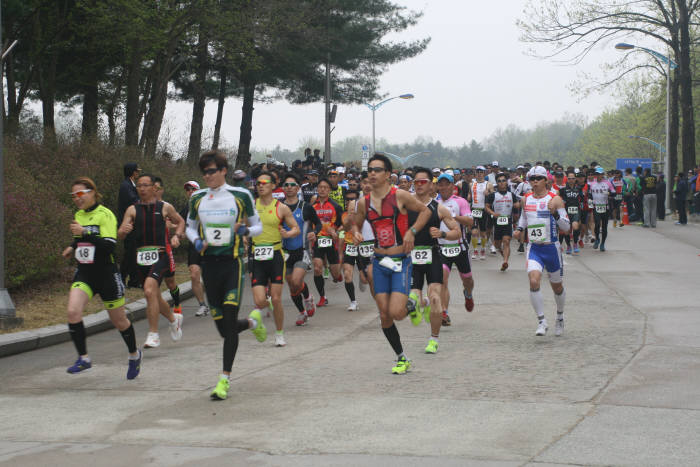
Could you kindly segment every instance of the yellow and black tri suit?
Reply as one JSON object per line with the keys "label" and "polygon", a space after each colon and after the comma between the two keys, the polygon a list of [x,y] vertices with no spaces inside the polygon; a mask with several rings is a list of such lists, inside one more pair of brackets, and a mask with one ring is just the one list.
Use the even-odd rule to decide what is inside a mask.
{"label": "yellow and black tri suit", "polygon": [[274,198],[269,205],[263,205],[258,198],[256,204],[256,209],[261,220],[263,229],[261,234],[253,238],[252,253],[253,259],[251,267],[252,279],[252,286],[267,286],[268,282],[274,284],[282,284],[285,276],[286,268],[282,248],[282,239],[279,228],[283,221],[278,213],[283,203]]}
{"label": "yellow and black tri suit", "polygon": [[124,305],[124,285],[113,255],[116,244],[117,230],[117,223],[116,218],[110,210],[101,204],[96,204],[90,208],[76,212],[74,219],[88,232],[80,236],[75,236],[71,245],[75,251],[75,257],[78,263],[71,288],[77,288],[84,291],[91,299],[95,293],[100,295],[104,304],[107,309],[113,309]]}

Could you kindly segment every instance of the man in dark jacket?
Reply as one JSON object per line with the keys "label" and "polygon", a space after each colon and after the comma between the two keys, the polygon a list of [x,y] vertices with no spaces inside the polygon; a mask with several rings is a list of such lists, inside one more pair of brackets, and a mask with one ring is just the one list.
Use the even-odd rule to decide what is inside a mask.
{"label": "man in dark jacket", "polygon": [[683,172],[679,172],[675,190],[674,192],[679,218],[678,222],[675,223],[678,225],[687,225],[686,199],[688,194],[688,183]]}
{"label": "man in dark jacket", "polygon": [[666,193],[666,182],[663,174],[659,174],[658,179],[656,190],[657,196],[657,215],[658,219],[663,221],[665,219],[665,215],[666,207],[665,209]]}
{"label": "man in dark jacket", "polygon": [[[139,200],[138,194],[135,185],[135,181],[140,173],[140,169],[136,163],[128,163],[124,165],[124,174],[125,178],[120,186],[118,200],[118,210],[117,214],[118,220],[120,226],[126,209]],[[123,282],[129,287],[140,287],[138,279],[135,258],[135,247],[130,234],[125,239],[124,243],[125,249],[120,268]]]}

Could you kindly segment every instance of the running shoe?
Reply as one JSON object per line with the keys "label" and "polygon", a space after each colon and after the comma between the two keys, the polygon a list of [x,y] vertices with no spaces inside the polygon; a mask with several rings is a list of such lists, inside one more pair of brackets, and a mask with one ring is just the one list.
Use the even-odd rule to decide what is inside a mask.
{"label": "running shoe", "polygon": [[437,353],[438,347],[438,342],[431,338],[428,343],[428,344],[425,349],[425,353],[429,354],[433,354]]}
{"label": "running shoe", "polygon": [[248,316],[248,317],[255,320],[257,322],[257,326],[251,330],[256,338],[259,342],[265,342],[267,335],[267,331],[262,321],[262,317],[259,309],[253,309]]}
{"label": "running shoe", "polygon": [[567,246],[566,250],[566,254],[569,255],[573,254],[572,253],[572,248],[571,246]]}
{"label": "running shoe", "polygon": [[356,311],[358,310],[358,306],[357,301],[352,301],[349,305],[347,309],[349,311]]}
{"label": "running shoe", "polygon": [[282,347],[286,346],[286,342],[283,334],[276,333],[275,336],[275,346],[278,347]]}
{"label": "running shoe", "polygon": [[325,267],[323,271],[323,278],[325,279],[329,279],[330,275],[330,271],[328,267]]}
{"label": "running shoe", "polygon": [[503,262],[501,267],[500,271],[503,272],[507,270],[509,266],[508,262]]}
{"label": "running shoe", "polygon": [[564,319],[559,317],[556,321],[555,330],[555,336],[560,336],[563,334],[564,328]]}
{"label": "running shoe", "polygon": [[153,333],[154,332],[148,332],[146,341],[145,342],[143,347],[146,348],[156,348],[160,346],[160,342],[159,335],[157,332]]}
{"label": "running shoe", "polygon": [[205,316],[209,313],[209,309],[207,305],[200,305],[199,309],[195,312],[195,316],[199,317],[204,316]]}
{"label": "running shoe", "polygon": [[406,308],[407,306],[408,315],[413,325],[417,326],[421,323],[422,319],[422,315],[418,309],[418,303],[419,297],[413,292],[411,292],[408,299]]}
{"label": "running shoe", "polygon": [[486,259],[485,253],[485,249],[482,248],[480,254],[480,258],[482,261]]}
{"label": "running shoe", "polygon": [[578,245],[580,248],[584,248],[584,244],[583,240],[580,239],[578,243]]}
{"label": "running shoe", "polygon": [[178,307],[173,307],[173,313],[182,314],[182,307],[180,306],[176,306]]}
{"label": "running shoe", "polygon": [[494,255],[498,252],[497,251],[494,245],[491,245],[490,248],[490,253]]}
{"label": "running shoe", "polygon": [[174,321],[170,323],[169,328],[170,326],[170,334],[173,341],[179,341],[182,336],[182,325],[184,317],[180,314],[174,313]]}
{"label": "running shoe", "polygon": [[617,226],[617,220],[613,220],[613,228],[616,228]]}
{"label": "running shoe", "polygon": [[367,284],[365,283],[361,280],[359,280],[359,284],[358,285],[359,289],[361,292],[365,292],[367,288]]}
{"label": "running shoe", "polygon": [[395,374],[405,374],[407,371],[411,366],[411,361],[407,359],[404,357],[400,357],[397,361],[396,365],[392,368],[392,373]]}
{"label": "running shoe", "polygon": [[343,275],[340,275],[336,277],[333,277],[333,283],[338,283],[344,280],[342,276]]}
{"label": "running shoe", "polygon": [[467,292],[466,288],[465,290],[463,290],[463,291],[465,299],[465,307],[468,312],[471,312],[474,308],[474,303],[473,296]]}
{"label": "running shoe", "polygon": [[517,251],[521,253],[525,252],[524,251],[524,245],[525,244],[521,243],[520,244]]}
{"label": "running shoe", "polygon": [[451,320],[449,316],[446,311],[443,311],[442,314],[442,321],[441,325],[444,326],[451,326]]}
{"label": "running shoe", "polygon": [[542,319],[539,323],[536,332],[535,336],[543,336],[546,334],[548,327],[546,319]]}
{"label": "running shoe", "polygon": [[132,380],[136,378],[140,372],[142,358],[143,356],[142,352],[140,349],[137,350],[138,358],[134,359],[129,358],[128,363],[127,379]]}
{"label": "running shoe", "polygon": [[318,303],[317,302],[316,307],[322,307],[328,305],[329,302],[325,296],[321,296]]}
{"label": "running shoe", "polygon": [[478,258],[478,254],[477,250],[474,249],[472,252],[471,259],[476,260]]}
{"label": "running shoe", "polygon": [[219,380],[216,386],[212,392],[210,396],[212,400],[224,400],[227,398],[227,394],[230,387],[230,383],[228,378],[222,376]]}
{"label": "running shoe", "polygon": [[605,246],[604,242],[603,244],[602,242],[600,245],[600,251],[602,252],[606,251]]}
{"label": "running shoe", "polygon": [[85,360],[80,356],[73,365],[67,368],[67,373],[75,374],[80,372],[91,368],[91,361]]}
{"label": "running shoe", "polygon": [[593,249],[598,249],[598,248],[600,244],[599,240],[595,240],[593,245]]}
{"label": "running shoe", "polygon": [[315,314],[315,310],[316,308],[313,301],[313,296],[311,295],[310,294],[308,299],[304,299],[304,307],[306,311],[307,317],[311,317]]}
{"label": "running shoe", "polygon": [[575,245],[573,251],[575,255],[576,255],[580,253],[580,249],[579,249],[578,245]]}
{"label": "running shoe", "polygon": [[429,324],[430,322],[430,318],[431,308],[430,301],[426,298],[424,298],[424,303],[422,307],[423,320],[427,323]]}
{"label": "running shoe", "polygon": [[306,313],[299,313],[298,317],[295,324],[297,325],[295,326],[302,326],[306,325],[308,321],[308,317]]}

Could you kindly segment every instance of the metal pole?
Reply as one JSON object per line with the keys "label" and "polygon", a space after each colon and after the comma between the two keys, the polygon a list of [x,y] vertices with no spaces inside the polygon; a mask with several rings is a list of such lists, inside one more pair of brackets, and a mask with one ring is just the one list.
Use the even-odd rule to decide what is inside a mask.
{"label": "metal pole", "polygon": [[375,138],[375,112],[376,108],[372,106],[372,154],[376,153]]}
{"label": "metal pole", "polygon": [[669,149],[670,131],[670,97],[671,75],[670,53],[667,62],[667,78],[666,119],[665,123],[666,127],[666,149],[664,161],[664,173],[666,188],[665,209],[667,212],[671,212],[671,188],[672,182],[671,182]]}
{"label": "metal pole", "polygon": [[326,66],[325,98],[325,139],[324,162],[329,163],[331,162],[330,119],[330,54],[328,54]]}
{"label": "metal pole", "polygon": [[[15,317],[15,306],[5,286],[5,240],[4,236],[5,232],[4,215],[4,161],[3,157],[4,139],[4,110],[0,116],[0,217],[0,329],[5,329],[15,327],[21,325],[23,319]],[[0,45],[2,42],[2,33],[1,10],[0,13]],[[4,66],[1,60],[0,61],[0,67]]]}

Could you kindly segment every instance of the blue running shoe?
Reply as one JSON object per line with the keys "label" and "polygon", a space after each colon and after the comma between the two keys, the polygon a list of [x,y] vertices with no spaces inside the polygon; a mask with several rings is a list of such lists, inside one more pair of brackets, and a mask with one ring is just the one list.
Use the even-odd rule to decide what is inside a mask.
{"label": "blue running shoe", "polygon": [[71,367],[67,368],[67,372],[73,374],[78,373],[80,372],[91,368],[91,361],[87,361],[82,359],[82,357],[79,357]]}
{"label": "blue running shoe", "polygon": [[599,240],[595,240],[594,243],[593,247],[594,249],[598,249],[600,243]]}
{"label": "blue running shoe", "polygon": [[138,353],[138,359],[129,359],[128,363],[127,380],[131,380],[136,378],[140,372],[141,363],[143,354],[139,348]]}

